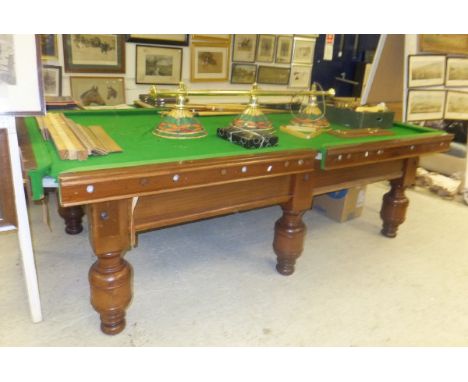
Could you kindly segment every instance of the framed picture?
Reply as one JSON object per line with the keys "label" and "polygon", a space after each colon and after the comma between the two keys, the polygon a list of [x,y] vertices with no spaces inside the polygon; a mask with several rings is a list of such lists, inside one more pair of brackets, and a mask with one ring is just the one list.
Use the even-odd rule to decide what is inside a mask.
{"label": "framed picture", "polygon": [[223,43],[193,42],[191,46],[191,82],[210,81],[224,81],[228,80],[229,64],[229,44]]}
{"label": "framed picture", "polygon": [[231,84],[252,84],[256,81],[256,77],[257,67],[255,64],[245,64],[233,63],[231,71]]}
{"label": "framed picture", "polygon": [[294,64],[301,64],[312,65],[315,49],[315,44],[316,40],[312,38],[298,37],[294,37],[294,51],[292,60]]}
{"label": "framed picture", "polygon": [[446,78],[445,85],[448,86],[461,86],[468,87],[468,58],[459,58],[451,57],[447,59],[447,63]]}
{"label": "framed picture", "polygon": [[41,56],[42,60],[58,61],[59,57],[58,52],[58,40],[56,34],[40,34]]}
{"label": "framed picture", "polygon": [[300,65],[292,65],[291,69],[291,73],[290,77],[289,86],[295,88],[310,88],[312,70],[312,66]]}
{"label": "framed picture", "polygon": [[445,115],[444,119],[468,120],[468,92],[447,91],[447,95],[446,100]]}
{"label": "framed picture", "polygon": [[172,48],[152,46],[142,45],[136,45],[136,74],[135,76],[137,84],[177,84],[181,81],[182,67],[182,59],[183,55],[182,48]]}
{"label": "framed picture", "polygon": [[0,34],[0,115],[15,115],[19,116],[34,115],[40,115],[45,113],[45,105],[43,92],[41,62],[40,38],[32,34],[11,35],[13,34]]}
{"label": "framed picture", "polygon": [[461,54],[468,55],[468,34],[420,34],[419,37],[419,47],[420,51],[425,52],[456,54]]}
{"label": "framed picture", "polygon": [[151,44],[168,45],[185,46],[189,45],[189,34],[128,34],[125,39],[129,42],[133,42]]}
{"label": "framed picture", "polygon": [[255,58],[257,43],[257,34],[238,34],[234,35],[233,44],[233,56],[232,61],[248,62],[255,62]]}
{"label": "framed picture", "polygon": [[277,41],[275,62],[281,64],[290,64],[292,55],[293,45],[293,36],[278,36]]}
{"label": "framed picture", "polygon": [[80,103],[84,106],[110,106],[124,104],[126,103],[125,98],[124,77],[74,77],[70,77],[71,95],[74,100]]}
{"label": "framed picture", "polygon": [[290,73],[290,68],[277,67],[269,66],[263,66],[261,65],[258,67],[257,80],[258,83],[268,84],[283,85],[288,85],[289,81]]}
{"label": "framed picture", "polygon": [[408,87],[412,88],[413,87],[430,86],[443,85],[445,81],[446,56],[440,55],[409,55],[408,69]]}
{"label": "framed picture", "polygon": [[125,42],[124,35],[96,34],[75,34],[67,35],[63,34],[63,40],[64,56],[65,72],[75,72],[84,73],[88,72],[101,73],[125,73]]}
{"label": "framed picture", "polygon": [[62,68],[59,66],[48,65],[44,65],[42,71],[42,75],[44,90],[44,94],[46,97],[50,96],[57,97],[62,95]]}
{"label": "framed picture", "polygon": [[258,44],[256,60],[260,62],[274,62],[276,35],[259,35],[258,40]]}
{"label": "framed picture", "polygon": [[407,103],[407,121],[435,120],[444,118],[444,110],[446,94],[445,90],[409,90]]}
{"label": "framed picture", "polygon": [[0,180],[1,178],[0,187],[0,232],[2,231],[2,227],[17,227],[17,218],[13,180],[10,159],[10,152],[8,140],[8,129],[4,128],[0,128]]}
{"label": "framed picture", "polygon": [[191,37],[192,41],[195,40],[208,41],[223,42],[230,43],[231,39],[231,35],[229,34],[192,34]]}

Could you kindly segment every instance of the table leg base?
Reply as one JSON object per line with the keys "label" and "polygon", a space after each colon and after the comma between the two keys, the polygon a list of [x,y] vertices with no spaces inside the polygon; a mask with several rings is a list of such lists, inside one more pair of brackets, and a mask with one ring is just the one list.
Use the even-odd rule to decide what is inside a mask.
{"label": "table leg base", "polygon": [[101,331],[108,335],[114,335],[118,334],[124,330],[126,325],[125,313],[121,313],[115,316],[106,315],[106,316],[102,315],[100,316],[101,320]]}
{"label": "table leg base", "polygon": [[385,224],[384,224],[382,229],[381,232],[382,235],[389,238],[395,238],[397,235],[398,226],[393,226]]}
{"label": "table leg base", "polygon": [[295,261],[282,260],[278,260],[276,267],[277,272],[284,276],[288,276],[294,273],[295,269]]}
{"label": "table leg base", "polygon": [[59,207],[58,211],[60,216],[64,219],[65,225],[65,231],[67,234],[74,235],[81,233],[83,230],[82,222],[82,218],[84,215],[83,207],[79,206],[72,207]]}

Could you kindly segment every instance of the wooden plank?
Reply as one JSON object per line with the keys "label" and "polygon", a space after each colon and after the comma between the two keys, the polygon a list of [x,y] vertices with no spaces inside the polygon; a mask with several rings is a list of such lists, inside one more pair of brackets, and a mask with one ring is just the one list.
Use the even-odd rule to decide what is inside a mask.
{"label": "wooden plank", "polygon": [[44,119],[45,123],[59,154],[61,159],[79,160],[83,160],[87,159],[88,155],[87,149],[79,140],[68,126],[64,118],[63,114],[59,114],[49,113]]}
{"label": "wooden plank", "polygon": [[45,140],[49,140],[51,139],[50,134],[48,130],[47,126],[44,119],[46,117],[42,116],[37,116],[36,119],[38,125],[41,132],[41,134],[44,139]]}
{"label": "wooden plank", "polygon": [[108,135],[102,127],[97,125],[89,126],[89,128],[101,143],[107,152],[121,152],[123,151],[121,147]]}
{"label": "wooden plank", "polygon": [[88,151],[88,155],[94,154],[99,155],[107,155],[109,152],[91,130],[85,127],[80,125],[68,118],[64,118],[70,128],[75,134]]}

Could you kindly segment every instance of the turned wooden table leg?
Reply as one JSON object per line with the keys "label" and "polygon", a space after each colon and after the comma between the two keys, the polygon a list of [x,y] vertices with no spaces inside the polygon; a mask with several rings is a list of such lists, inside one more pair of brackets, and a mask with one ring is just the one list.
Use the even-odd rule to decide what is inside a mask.
{"label": "turned wooden table leg", "polygon": [[403,174],[401,178],[390,180],[391,190],[384,195],[380,215],[383,221],[383,227],[381,231],[382,234],[387,237],[392,238],[396,237],[397,233],[398,227],[404,222],[409,201],[405,194],[405,189],[414,183],[418,162],[418,158],[409,158],[403,162]]}
{"label": "turned wooden table leg", "polygon": [[404,222],[409,201],[404,192],[406,187],[401,183],[400,179],[391,180],[391,188],[389,192],[384,195],[380,215],[383,221],[383,227],[381,231],[382,234],[387,237],[392,238],[396,237],[399,225]]}
{"label": "turned wooden table leg", "polygon": [[300,256],[303,250],[303,245],[306,229],[306,227],[302,220],[303,211],[301,212],[289,211],[283,209],[283,216],[275,223],[275,233],[273,245],[274,250],[277,256],[277,263],[276,268],[279,273],[283,275],[291,275],[294,271],[296,259]]}
{"label": "turned wooden table leg", "polygon": [[89,279],[91,291],[91,303],[95,310],[100,314],[101,324],[101,330],[107,334],[116,334],[121,332],[125,327],[125,312],[132,298],[131,283],[131,279],[132,269],[128,262],[124,260],[118,252],[113,253],[97,254],[98,259],[92,266],[89,272]]}
{"label": "turned wooden table leg", "polygon": [[89,278],[91,294],[91,303],[95,310],[99,313],[101,321],[101,330],[107,334],[118,334],[125,328],[125,312],[132,299],[132,269],[129,263],[123,259],[123,253],[130,247],[131,225],[131,203],[128,199],[108,202],[94,203],[88,207],[88,218],[90,225],[90,239],[94,252],[98,258],[89,271]]}
{"label": "turned wooden table leg", "polygon": [[59,215],[64,219],[65,223],[65,232],[71,235],[73,235],[81,233],[83,229],[82,222],[82,218],[84,214],[83,208],[81,206],[63,207],[59,206],[58,211]]}
{"label": "turned wooden table leg", "polygon": [[312,207],[313,190],[312,177],[310,173],[296,175],[291,178],[291,199],[286,203],[282,205],[283,215],[275,224],[275,231],[273,245],[274,250],[277,256],[277,263],[276,268],[279,273],[283,275],[290,275],[294,273],[296,260],[302,253],[306,231],[306,227],[302,220],[303,213]]}

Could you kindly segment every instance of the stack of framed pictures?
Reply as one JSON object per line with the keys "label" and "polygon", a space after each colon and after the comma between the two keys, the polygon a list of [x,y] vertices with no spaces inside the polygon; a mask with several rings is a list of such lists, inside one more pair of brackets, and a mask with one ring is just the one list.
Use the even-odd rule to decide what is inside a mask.
{"label": "stack of framed pictures", "polygon": [[233,38],[231,77],[231,84],[251,84],[255,82],[262,84],[287,85],[291,87],[308,88],[311,82],[312,65],[315,48],[315,37],[295,36],[291,35],[247,34],[235,34]]}
{"label": "stack of framed pictures", "polygon": [[468,91],[463,88],[468,88],[468,57],[450,57],[443,55],[423,54],[425,55],[411,55],[408,59],[408,87],[407,108],[406,121],[422,121],[447,119],[468,120]]}

